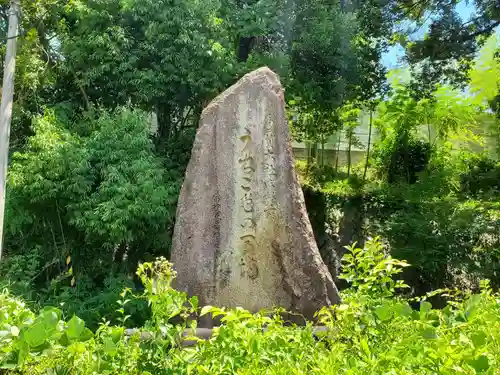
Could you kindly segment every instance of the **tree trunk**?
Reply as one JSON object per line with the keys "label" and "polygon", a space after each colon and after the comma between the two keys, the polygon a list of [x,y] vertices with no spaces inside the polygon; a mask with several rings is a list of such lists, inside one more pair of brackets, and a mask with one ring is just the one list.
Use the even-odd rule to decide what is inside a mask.
{"label": "tree trunk", "polygon": [[427,123],[428,133],[428,140],[429,144],[432,144],[431,137],[431,126],[429,122]]}
{"label": "tree trunk", "polygon": [[338,137],[337,145],[336,156],[335,168],[335,172],[338,172],[339,158],[340,149],[341,137],[341,132],[340,130]]}
{"label": "tree trunk", "polygon": [[323,136],[322,142],[321,157],[321,165],[323,168],[324,164],[324,160],[325,148],[325,140]]}
{"label": "tree trunk", "polygon": [[311,142],[307,141],[306,142],[306,149],[307,157],[306,164],[306,168],[308,171],[311,163],[311,152],[312,154],[311,147]]}
{"label": "tree trunk", "polygon": [[368,165],[369,161],[370,151],[371,141],[372,129],[373,113],[372,109],[370,109],[370,113],[369,130],[368,141],[366,158],[364,171],[363,176],[363,180],[367,179],[366,178]]}
{"label": "tree trunk", "polygon": [[168,141],[170,137],[172,124],[171,112],[168,106],[160,106],[157,113],[158,119],[158,133],[160,140],[164,141]]}
{"label": "tree trunk", "polygon": [[3,234],[6,192],[6,184],[8,163],[10,127],[11,123],[13,102],[15,65],[17,42],[17,37],[20,7],[19,0],[12,0],[10,5],[9,16],[8,35],[2,93],[0,109],[0,258],[1,260],[3,249]]}
{"label": "tree trunk", "polygon": [[347,156],[348,162],[348,170],[347,174],[349,178],[350,177],[351,163],[351,155],[352,141],[353,133],[352,128],[349,133],[349,137],[348,152]]}

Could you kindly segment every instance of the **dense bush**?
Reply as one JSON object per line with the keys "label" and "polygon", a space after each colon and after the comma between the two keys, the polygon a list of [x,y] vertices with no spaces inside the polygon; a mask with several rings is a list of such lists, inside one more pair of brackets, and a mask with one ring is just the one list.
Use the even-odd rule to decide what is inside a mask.
{"label": "dense bush", "polygon": [[380,174],[390,183],[404,182],[412,184],[416,182],[418,178],[418,174],[426,169],[431,157],[432,149],[431,145],[427,142],[411,137],[406,141],[397,137],[389,138],[384,142],[380,143],[374,151],[373,157],[375,166]]}
{"label": "dense bush", "polygon": [[[443,177],[437,171],[426,175],[423,180],[410,185],[405,183],[388,185],[369,183],[363,186],[350,184],[347,180],[338,180],[325,183],[320,189],[305,184],[304,189],[307,207],[317,239],[328,234],[334,242],[334,249],[338,257],[342,256],[344,246],[354,241],[363,242],[371,236],[380,236],[393,256],[406,259],[415,267],[404,273],[404,279],[411,286],[414,293],[424,293],[435,288],[456,287],[467,289],[478,289],[480,279],[489,278],[495,288],[500,286],[500,205],[494,200],[464,200],[458,191],[454,193],[450,178]],[[323,252],[324,261],[330,259]]]}
{"label": "dense bush", "polygon": [[500,162],[483,155],[471,155],[467,160],[467,170],[461,176],[461,186],[464,193],[472,195],[472,196],[493,195],[500,193]]}
{"label": "dense bush", "polygon": [[167,234],[172,223],[179,186],[178,175],[173,179],[162,167],[162,162],[153,154],[153,145],[149,135],[149,122],[145,114],[127,109],[120,109],[112,113],[100,112],[96,119],[86,118],[86,129],[90,130],[88,136],[80,136],[75,131],[71,131],[72,124],[63,124],[50,112],[37,120],[34,126],[35,135],[30,138],[26,152],[14,154],[9,177],[8,207],[6,247],[9,255],[18,254],[37,247],[41,249],[42,262],[51,262],[57,260],[63,264],[67,256],[71,255],[73,271],[80,274],[107,275],[114,265],[128,258],[136,260],[146,253],[167,252],[169,247]]}
{"label": "dense bush", "polygon": [[145,112],[120,108],[112,112],[94,111],[82,115],[72,116],[49,110],[34,121],[34,135],[29,138],[26,150],[13,154],[9,172],[6,229],[6,258],[0,266],[1,277],[0,284],[10,284],[13,291],[40,305],[47,303],[63,304],[64,313],[78,313],[94,325],[104,316],[109,318],[113,312],[110,304],[124,287],[133,287],[135,280],[125,275],[133,273],[139,260],[147,260],[159,255],[168,254],[178,193],[182,179],[185,158],[182,154],[187,147],[180,147],[182,138],[176,139],[180,152],[169,149],[168,165],[157,155],[150,134],[150,119]]}
{"label": "dense bush", "polygon": [[[498,374],[500,352],[497,342],[500,338],[500,296],[493,293],[485,281],[480,294],[447,293],[449,302],[443,310],[433,310],[426,297],[421,298],[417,309],[412,309],[408,301],[396,294],[407,286],[395,278],[408,264],[385,255],[379,240],[367,242],[366,248],[349,247],[344,260],[343,278],[352,286],[343,293],[343,304],[324,308],[317,314],[317,321],[327,329],[313,336],[312,322],[303,327],[285,325],[279,314],[250,313],[242,309],[229,310],[208,306],[201,309],[201,314],[211,313],[221,317],[221,326],[214,330],[211,340],[199,342],[194,348],[186,348],[179,345],[189,315],[198,310],[196,299],[187,300],[184,293],[173,290],[170,285],[175,274],[165,260],[144,264],[137,271],[145,287],[144,295],[135,297],[125,291],[118,303],[122,321],[126,321],[128,300],[135,298],[145,298],[152,304],[153,318],[143,329],[150,333],[141,337],[139,330],[129,335],[122,325],[112,325],[104,321],[95,332],[86,329],[84,321],[75,316],[65,322],[56,308],[46,308],[36,316],[17,299],[5,293],[0,295],[0,366],[11,374],[158,374],[323,374],[327,373],[348,374]],[[179,318],[184,324],[172,324],[172,318]],[[197,327],[192,320],[189,327]]]}

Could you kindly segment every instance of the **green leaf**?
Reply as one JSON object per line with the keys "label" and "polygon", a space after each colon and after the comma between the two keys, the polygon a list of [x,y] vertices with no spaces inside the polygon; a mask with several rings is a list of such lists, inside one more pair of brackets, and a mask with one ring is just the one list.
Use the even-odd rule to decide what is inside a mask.
{"label": "green leaf", "polygon": [[116,355],[118,351],[117,346],[112,340],[112,339],[108,337],[104,342],[104,346],[103,349],[106,354],[112,357]]}
{"label": "green leaf", "polygon": [[409,304],[407,303],[399,303],[395,306],[394,311],[395,315],[401,317],[408,317],[412,315],[413,311],[413,310]]}
{"label": "green leaf", "polygon": [[52,308],[44,308],[40,313],[40,318],[43,324],[46,331],[50,334],[55,331],[60,320],[60,312],[58,309]]}
{"label": "green leaf", "polygon": [[371,355],[371,352],[367,341],[364,337],[360,342],[360,345],[363,351],[366,355],[368,357],[372,356]]}
{"label": "green leaf", "polygon": [[14,370],[15,369],[18,367],[18,364],[10,362],[6,362],[8,363],[1,363],[0,365],[0,369]]}
{"label": "green leaf", "polygon": [[471,335],[471,340],[476,348],[478,348],[485,345],[486,343],[486,339],[487,337],[485,333],[481,331],[477,331],[479,332],[476,332]]}
{"label": "green leaf", "polygon": [[68,347],[68,351],[73,354],[81,354],[86,352],[86,348],[84,344],[79,342],[75,342],[77,343],[74,343]]}
{"label": "green leaf", "polygon": [[386,305],[382,305],[382,306],[377,307],[374,312],[379,319],[383,321],[386,321],[392,318],[392,312],[390,306]]}
{"label": "green leaf", "polygon": [[61,336],[59,340],[59,344],[64,347],[68,347],[71,343],[71,341],[68,337],[67,333],[65,331]]}
{"label": "green leaf", "polygon": [[485,355],[481,355],[475,359],[470,361],[469,364],[475,369],[476,373],[481,373],[489,369],[490,365],[489,364],[489,359]]}
{"label": "green leaf", "polygon": [[432,309],[432,304],[426,301],[422,301],[420,305],[420,313],[425,315],[426,314]]}
{"label": "green leaf", "polygon": [[214,317],[225,314],[224,310],[220,308],[212,306],[205,306],[201,309],[200,316],[203,316],[209,313],[211,313],[213,317]]}
{"label": "green leaf", "polygon": [[93,338],[94,336],[93,332],[88,328],[86,326],[83,331],[78,338],[78,341],[83,342],[87,341]]}
{"label": "green leaf", "polygon": [[427,340],[437,339],[436,329],[432,327],[427,327],[421,331],[422,337]]}
{"label": "green leaf", "polygon": [[24,333],[23,337],[26,343],[31,347],[37,347],[42,345],[48,338],[44,326],[42,322],[38,321],[27,329]]}
{"label": "green leaf", "polygon": [[198,297],[196,296],[192,296],[189,300],[190,303],[192,308],[196,311],[198,308]]}
{"label": "green leaf", "polygon": [[22,365],[24,362],[26,358],[29,353],[29,345],[26,341],[22,341],[20,344],[19,348],[18,359],[18,365]]}
{"label": "green leaf", "polygon": [[118,343],[123,336],[124,330],[124,328],[122,327],[113,327],[110,334],[111,338],[114,343]]}
{"label": "green leaf", "polygon": [[68,323],[67,322],[67,327],[66,332],[69,338],[72,339],[78,339],[83,332],[85,327],[85,322],[81,319],[74,315]]}
{"label": "green leaf", "polygon": [[468,319],[472,319],[474,316],[478,311],[478,307],[480,306],[481,296],[482,295],[477,294],[473,295],[466,301],[465,306],[465,314],[467,318]]}

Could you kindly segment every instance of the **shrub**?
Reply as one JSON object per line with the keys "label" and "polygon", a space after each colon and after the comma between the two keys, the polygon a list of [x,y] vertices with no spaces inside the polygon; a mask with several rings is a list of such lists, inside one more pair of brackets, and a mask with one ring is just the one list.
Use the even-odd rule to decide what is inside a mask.
{"label": "shrub", "polygon": [[[155,155],[152,141],[149,134],[150,123],[145,113],[121,107],[113,112],[98,112],[96,117],[89,116],[80,119],[79,133],[70,130],[77,125],[62,123],[51,110],[35,121],[34,129],[35,133],[29,140],[27,149],[23,152],[14,154],[9,174],[6,231],[6,256],[22,256],[29,249],[37,249],[38,274],[33,281],[37,285],[47,288],[52,280],[58,278],[69,287],[90,277],[97,286],[102,286],[107,278],[118,271],[134,272],[137,261],[168,253],[180,180],[178,172],[164,169],[160,158]],[[69,256],[72,264],[65,263]]]}
{"label": "shrub", "polygon": [[427,142],[417,139],[412,136],[406,136],[409,138],[405,140],[395,137],[390,137],[385,140],[376,146],[373,154],[374,164],[379,173],[387,182],[392,183],[403,181],[410,184],[417,182],[419,173],[423,172],[426,168],[431,158],[432,150],[432,146]]}
{"label": "shrub", "polygon": [[[326,232],[332,237],[337,255],[341,257],[343,253],[343,246],[356,241],[363,244],[369,236],[379,235],[386,244],[392,256],[406,259],[414,266],[404,272],[404,280],[411,286],[414,293],[419,294],[438,288],[455,287],[474,290],[478,288],[480,279],[488,278],[496,289],[500,284],[500,205],[495,202],[473,200],[463,201],[443,189],[443,193],[434,190],[431,181],[426,180],[412,185],[367,185],[360,190],[349,189],[340,181],[332,182],[332,188],[314,189],[308,187],[304,188],[307,208],[310,214],[316,239]],[[326,263],[328,258],[323,255]]]}
{"label": "shrub", "polygon": [[[379,240],[374,239],[361,248],[350,246],[344,261],[343,276],[352,286],[343,293],[343,304],[324,307],[316,316],[326,329],[313,335],[312,321],[301,327],[284,325],[279,314],[258,313],[252,314],[240,308],[230,310],[209,306],[202,308],[201,315],[209,313],[221,317],[221,326],[214,330],[212,338],[200,341],[190,349],[178,345],[187,323],[174,325],[169,322],[173,316],[187,316],[196,312],[196,306],[189,302],[185,294],[172,289],[170,283],[175,276],[166,260],[160,260],[140,266],[138,273],[146,284],[144,294],[135,298],[147,298],[156,312],[143,335],[125,331],[123,326],[103,322],[96,332],[89,331],[82,320],[74,316],[66,322],[57,309],[47,308],[36,317],[16,299],[6,294],[0,295],[0,367],[12,374],[142,374],[316,374],[335,373],[347,375],[363,373],[374,374],[430,375],[435,374],[498,374],[500,351],[497,343],[500,338],[500,296],[493,293],[487,282],[483,282],[481,292],[473,295],[441,291],[436,292],[448,295],[450,301],[443,310],[435,310],[427,300],[431,295],[420,298],[418,309],[412,309],[409,302],[397,293],[406,286],[396,278],[406,263],[387,256]],[[125,290],[119,303],[123,307],[118,310],[126,321],[127,300],[135,297]]]}
{"label": "shrub", "polygon": [[473,196],[496,195],[500,192],[500,162],[494,160],[484,155],[469,155],[469,157],[464,161],[467,166],[467,170],[461,176],[461,188],[463,193]]}

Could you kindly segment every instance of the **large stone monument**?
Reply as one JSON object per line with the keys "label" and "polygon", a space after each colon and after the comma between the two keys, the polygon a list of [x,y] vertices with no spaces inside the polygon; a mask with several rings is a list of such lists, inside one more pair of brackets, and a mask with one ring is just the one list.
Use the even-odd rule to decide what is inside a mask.
{"label": "large stone monument", "polygon": [[283,90],[277,75],[267,68],[261,68],[248,74],[209,104],[203,111],[178,204],[172,251],[172,261],[178,274],[175,286],[191,295],[198,295],[201,305],[233,307],[240,306],[253,312],[279,306],[311,318],[320,307],[340,302],[338,291],[327,268],[320,257],[305,207],[303,194],[296,175],[286,119]]}

